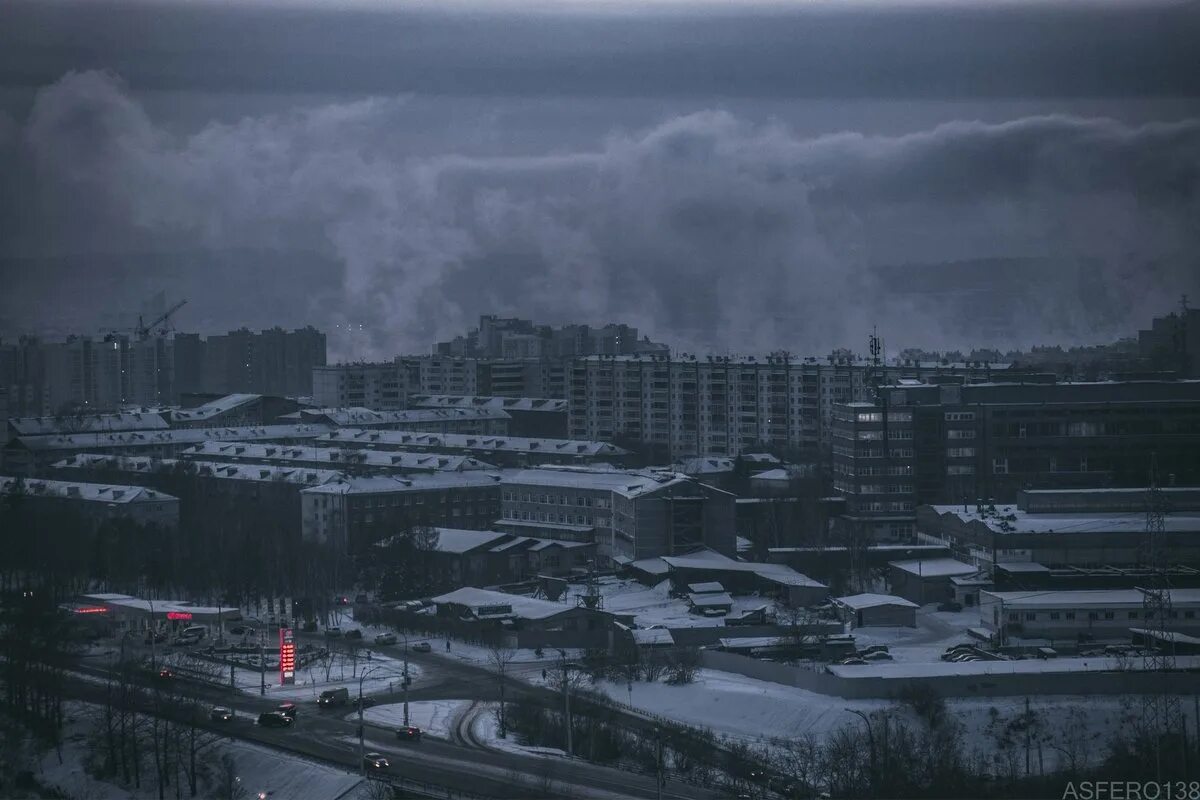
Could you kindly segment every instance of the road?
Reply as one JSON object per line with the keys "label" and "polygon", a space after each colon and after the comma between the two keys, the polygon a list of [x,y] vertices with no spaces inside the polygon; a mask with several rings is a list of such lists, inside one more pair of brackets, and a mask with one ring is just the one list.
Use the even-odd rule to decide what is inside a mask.
{"label": "road", "polygon": [[[448,742],[427,737],[419,744],[400,743],[390,728],[368,724],[363,727],[366,750],[384,753],[392,762],[392,771],[407,779],[439,786],[461,796],[474,796],[504,800],[535,797],[610,798],[658,798],[655,778],[609,768],[574,759],[519,754],[483,748],[468,732],[461,731]],[[279,699],[242,694],[232,704],[237,717],[232,723],[202,722],[203,727],[230,736],[359,771],[357,722],[347,709],[322,710],[312,701],[300,702],[296,724],[288,729],[263,728],[254,723],[259,713],[275,708]],[[495,679],[482,670],[437,659],[428,663],[430,670],[446,668],[444,677],[434,678],[419,694],[446,697],[468,688],[481,695],[480,671],[495,685]],[[176,679],[174,692],[214,704],[231,706],[229,688]],[[75,678],[68,686],[72,697],[93,702],[104,702],[105,687],[94,680],[107,673],[103,665],[86,668],[92,679]],[[725,795],[669,780],[661,796],[673,800],[720,798]]]}

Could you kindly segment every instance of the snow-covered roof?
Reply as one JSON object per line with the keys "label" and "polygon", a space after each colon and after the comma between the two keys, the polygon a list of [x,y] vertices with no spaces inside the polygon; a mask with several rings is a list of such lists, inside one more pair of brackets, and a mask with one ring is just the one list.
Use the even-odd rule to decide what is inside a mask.
{"label": "snow-covered roof", "polygon": [[752,480],[763,481],[776,481],[787,482],[791,480],[791,475],[786,469],[780,468],[773,469],[750,476]]}
{"label": "snow-covered roof", "polygon": [[[399,430],[384,430],[344,427],[321,436],[321,441],[333,443],[350,443],[381,448],[433,449],[438,450],[470,450],[480,452],[523,453],[552,456],[617,457],[628,455],[629,451],[606,442],[456,433],[433,433]],[[425,410],[432,413],[442,413],[443,410]]]}
{"label": "snow-covered roof", "polygon": [[266,464],[236,464],[195,460],[165,459],[135,456],[119,456],[84,453],[71,456],[52,465],[56,469],[98,469],[140,474],[149,474],[174,471],[186,471],[197,476],[221,479],[283,483],[295,483],[315,486],[346,479],[344,473],[322,469],[289,467]]}
{"label": "snow-covered roof", "polygon": [[736,561],[713,551],[703,550],[685,556],[665,556],[660,559],[673,569],[686,569],[743,572],[750,572],[765,580],[782,585],[825,588],[825,585],[802,574],[787,565],[758,562]]}
{"label": "snow-covered roof", "polygon": [[688,587],[689,591],[696,594],[713,593],[718,593],[726,591],[720,582],[701,582],[701,583],[689,584]]}
{"label": "snow-covered roof", "polygon": [[[472,587],[466,587],[432,598],[432,602],[440,606],[449,604],[463,606],[470,609],[475,614],[479,609],[506,606],[511,609],[510,616],[527,619],[543,619],[574,609],[573,605]],[[508,612],[502,613],[490,616],[501,616]]]}
{"label": "snow-covered roof", "polygon": [[[23,492],[32,497],[48,497],[85,502],[97,502],[106,504],[129,504],[151,502],[176,501],[175,497],[149,488],[138,486],[73,482],[53,480],[29,479],[23,482]],[[13,493],[20,482],[15,478],[0,476],[0,496]]]}
{"label": "snow-covered roof", "polygon": [[438,527],[434,529],[438,535],[434,550],[444,553],[462,554],[479,547],[485,546],[504,539],[511,535],[502,532],[458,529]]}
{"label": "snow-covered roof", "polygon": [[995,565],[995,569],[1000,569],[1012,573],[1047,573],[1051,571],[1048,566],[1035,562],[1000,562]]}
{"label": "snow-covered roof", "polygon": [[890,605],[916,609],[918,605],[899,596],[883,594],[864,593],[836,598],[832,602],[856,611],[876,607]]}
{"label": "snow-covered roof", "polygon": [[[946,676],[1061,673],[1066,672],[1092,672],[1143,669],[1140,658],[1130,663],[1127,659],[1100,657],[1078,658],[1061,658],[1014,660],[994,660],[967,662],[886,662],[863,665],[829,665],[827,671],[844,678],[931,678]],[[1200,656],[1176,656],[1176,668],[1180,670],[1200,668]]]}
{"label": "snow-covered roof", "polygon": [[1162,631],[1139,628],[1130,628],[1130,632],[1134,634],[1143,636],[1158,641],[1172,642],[1177,644],[1200,645],[1200,637],[1189,635],[1181,632],[1173,631]]}
{"label": "snow-covered roof", "polygon": [[950,558],[936,558],[932,559],[918,559],[889,562],[890,566],[920,577],[928,578],[935,577],[947,577],[974,574],[978,572],[978,568]]}
{"label": "snow-covered roof", "polygon": [[734,471],[734,459],[722,456],[705,456],[685,459],[677,465],[677,470],[685,474],[694,475],[719,474]]}
{"label": "snow-covered roof", "polygon": [[723,607],[732,606],[733,598],[728,594],[723,592],[721,593],[692,593],[688,594],[688,600],[694,606],[707,608],[708,607]]}
{"label": "snow-covered roof", "polygon": [[424,408],[388,411],[379,411],[361,407],[305,409],[281,417],[285,419],[320,420],[342,428],[413,424],[426,424],[468,420],[508,420],[512,417],[501,409],[489,408]]}
{"label": "snow-covered roof", "polygon": [[595,530],[594,526],[569,523],[524,520],[502,519],[493,523],[511,528],[526,528],[534,530],[559,530],[580,533],[588,533]]}
{"label": "snow-covered roof", "polygon": [[754,463],[777,464],[783,463],[778,457],[768,453],[748,453],[741,456],[744,461]]}
{"label": "snow-covered roof", "polygon": [[163,430],[169,427],[159,411],[147,409],[143,411],[132,411],[112,413],[90,414],[83,413],[52,416],[8,418],[8,425],[13,434],[17,436],[66,435],[80,433],[102,433],[141,430]]}
{"label": "snow-covered roof", "polygon": [[636,628],[631,631],[635,644],[639,646],[672,646],[676,643],[670,630],[665,628]]}
{"label": "snow-covered roof", "polygon": [[656,491],[669,486],[698,485],[688,476],[663,470],[601,470],[558,468],[551,465],[535,468],[506,471],[504,480],[507,485],[518,486],[584,489],[615,493],[630,498]]}
{"label": "snow-covered roof", "polygon": [[208,457],[223,460],[249,461],[261,463],[306,464],[327,465],[332,468],[375,468],[381,471],[410,472],[429,472],[497,469],[495,466],[469,456],[422,452],[381,451],[300,445],[286,445],[263,443],[214,441],[201,443],[182,451],[182,457]]}
{"label": "snow-covered roof", "polygon": [[[1122,512],[1085,512],[1051,513],[1028,512],[1009,504],[997,506],[994,514],[985,509],[981,515],[975,505],[969,505],[966,512],[961,505],[937,505],[930,507],[940,515],[951,514],[966,523],[974,522],[983,524],[993,532],[1018,534],[1027,533],[1063,533],[1128,534],[1141,533],[1145,526],[1145,510]],[[1181,533],[1200,532],[1200,511],[1171,512],[1163,517],[1166,532]]]}
{"label": "snow-covered roof", "polygon": [[[1082,608],[1142,608],[1145,597],[1144,593],[1135,588],[1130,589],[1052,590],[1010,592],[981,591],[981,603],[987,598],[994,598],[1001,601],[1005,607],[1034,609],[1051,608],[1075,609]],[[1184,605],[1191,607],[1200,606],[1200,589],[1169,589],[1171,604],[1176,607]]]}
{"label": "snow-covered roof", "polygon": [[581,547],[587,547],[593,543],[587,542],[580,542],[552,539],[541,539],[533,538],[535,544],[529,548],[532,551],[537,552],[552,547],[559,547],[565,549],[573,549]]}
{"label": "snow-covered roof", "polygon": [[331,431],[332,427],[324,425],[300,424],[155,430],[35,436],[20,436],[14,440],[27,449],[37,451],[103,449],[152,447],[162,445],[190,445],[212,440],[237,441],[258,441],[315,439]]}
{"label": "snow-covered roof", "polygon": [[652,557],[633,561],[628,561],[628,566],[633,569],[653,575],[666,575],[671,569],[661,557]]}
{"label": "snow-covered roof", "polygon": [[567,411],[568,405],[566,399],[490,396],[421,394],[409,396],[409,402],[414,406],[424,408],[481,408],[500,409],[506,411],[563,413]]}
{"label": "snow-covered roof", "polygon": [[205,421],[229,412],[243,406],[251,404],[261,399],[261,394],[235,393],[216,399],[195,407],[186,409],[174,409],[168,412],[169,419],[173,422],[177,423]]}
{"label": "snow-covered roof", "polygon": [[372,494],[411,491],[415,492],[456,488],[480,488],[499,485],[500,478],[498,474],[481,470],[471,470],[462,472],[417,473],[403,476],[396,475],[361,477],[348,477],[343,475],[340,481],[315,487],[304,491],[309,494]]}

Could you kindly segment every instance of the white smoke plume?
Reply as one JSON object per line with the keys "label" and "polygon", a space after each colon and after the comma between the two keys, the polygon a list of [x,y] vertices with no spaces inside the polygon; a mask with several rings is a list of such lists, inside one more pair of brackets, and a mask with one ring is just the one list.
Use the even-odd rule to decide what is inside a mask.
{"label": "white smoke plume", "polygon": [[[517,314],[551,322],[626,322],[684,350],[821,354],[833,346],[860,346],[874,323],[895,347],[1098,340],[1135,329],[1197,284],[1200,234],[1200,121],[1134,126],[1108,119],[1034,117],[996,125],[961,121],[904,136],[836,135],[803,139],[781,125],[752,125],[723,112],[697,112],[636,133],[612,135],[595,151],[521,157],[417,156],[404,152],[403,130],[419,124],[402,97],[312,107],[176,133],[157,122],[113,74],[76,72],[40,91],[27,119],[0,124],[0,146],[12,177],[0,206],[0,227],[22,251],[111,252],[137,248],[303,250],[324,254],[340,270],[335,297],[308,310],[317,327],[360,322],[371,332],[371,356],[426,350],[432,341],[464,331],[479,313]],[[994,308],[971,291],[904,291],[904,281],[880,279],[879,265],[1015,257],[1037,257],[1045,267]],[[262,297],[263,318],[245,324],[271,324],[272,297]],[[994,328],[971,329],[981,318]]]}

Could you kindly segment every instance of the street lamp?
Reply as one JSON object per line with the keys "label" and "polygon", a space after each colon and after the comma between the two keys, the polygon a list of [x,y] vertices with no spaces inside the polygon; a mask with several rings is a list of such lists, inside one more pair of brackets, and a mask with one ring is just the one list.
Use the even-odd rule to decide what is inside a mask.
{"label": "street lamp", "polygon": [[863,712],[855,709],[845,708],[844,710],[860,717],[864,722],[867,729],[869,740],[871,793],[874,794],[876,782],[876,762],[875,741],[871,724],[867,715]]}
{"label": "street lamp", "polygon": [[408,641],[406,632],[401,633],[404,639],[404,662],[402,682],[403,690],[403,722],[406,727],[409,725],[409,701],[408,697],[409,677],[408,650]]}
{"label": "street lamp", "polygon": [[364,779],[366,776],[365,755],[364,732],[364,714],[363,691],[363,684],[366,677],[376,670],[381,669],[383,664],[364,671],[359,678],[358,709],[359,723],[358,730],[360,762],[360,770]]}

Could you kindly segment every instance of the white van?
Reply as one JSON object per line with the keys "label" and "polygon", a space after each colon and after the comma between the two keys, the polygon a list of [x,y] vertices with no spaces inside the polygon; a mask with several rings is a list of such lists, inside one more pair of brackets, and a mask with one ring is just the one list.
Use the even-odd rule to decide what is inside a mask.
{"label": "white van", "polygon": [[181,631],[178,638],[185,638],[189,639],[194,638],[198,640],[204,638],[207,633],[207,628],[204,626],[189,626]]}

